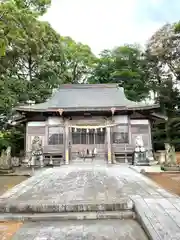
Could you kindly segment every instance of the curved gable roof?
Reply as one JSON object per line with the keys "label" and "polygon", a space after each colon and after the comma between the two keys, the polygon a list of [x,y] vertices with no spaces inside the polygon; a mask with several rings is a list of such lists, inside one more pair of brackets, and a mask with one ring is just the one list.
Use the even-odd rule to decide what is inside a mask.
{"label": "curved gable roof", "polygon": [[151,108],[156,108],[160,106],[158,104],[152,105],[147,105],[146,103],[138,102],[134,102],[127,99],[124,92],[124,88],[119,88],[117,84],[74,84],[68,85],[61,85],[60,89],[55,92],[50,99],[43,103],[30,106],[22,106],[17,108],[17,110],[32,111],[47,111],[51,109],[61,109],[69,111],[87,110],[104,109],[108,109],[113,107],[118,109],[119,108],[132,109],[141,108],[145,109],[146,108],[150,109]]}

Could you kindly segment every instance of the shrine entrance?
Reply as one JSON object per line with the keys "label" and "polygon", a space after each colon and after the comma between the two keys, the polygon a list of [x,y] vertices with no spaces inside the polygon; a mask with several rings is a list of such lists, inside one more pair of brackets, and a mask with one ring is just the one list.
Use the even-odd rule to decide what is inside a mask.
{"label": "shrine entrance", "polygon": [[70,129],[70,139],[71,151],[70,156],[71,154],[71,159],[82,158],[86,157],[87,158],[92,158],[92,157],[100,159],[105,159],[106,151],[106,127],[102,126],[72,126]]}

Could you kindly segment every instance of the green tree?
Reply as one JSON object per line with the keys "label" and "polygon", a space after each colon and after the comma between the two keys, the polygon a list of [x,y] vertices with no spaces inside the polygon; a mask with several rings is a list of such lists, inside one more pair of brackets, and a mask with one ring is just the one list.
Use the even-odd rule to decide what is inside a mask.
{"label": "green tree", "polygon": [[14,0],[14,2],[20,10],[21,9],[22,9],[30,11],[34,14],[38,15],[36,16],[43,15],[47,10],[47,9],[51,4],[51,0]]}
{"label": "green tree", "polygon": [[[154,94],[154,99],[160,103],[162,113],[166,115],[169,118],[165,126],[164,124],[164,130],[165,134],[161,134],[163,130],[161,126],[156,126],[156,131],[154,131],[154,137],[157,141],[158,138],[158,145],[167,142],[174,144],[177,148],[177,139],[179,130],[177,128],[178,124],[175,124],[179,118],[180,98],[180,93],[178,88],[180,60],[179,49],[180,46],[179,35],[176,28],[176,24],[166,24],[153,35],[149,41],[147,47],[146,53],[147,65],[149,71],[148,81],[149,87]],[[175,131],[177,133],[174,135]]]}
{"label": "green tree", "polygon": [[146,60],[143,53],[141,49],[137,46],[125,45],[127,46],[121,46],[117,48],[114,50],[115,60],[115,70],[113,74],[113,76],[118,83],[125,89],[125,93],[127,94],[128,98],[135,101],[139,101],[148,97],[149,91],[147,81],[147,75],[148,75],[146,67]]}
{"label": "green tree", "polygon": [[[0,6],[0,12],[4,13],[1,28],[4,32],[8,32],[4,37],[7,46],[6,49],[6,54],[0,58],[0,72],[1,76],[0,83],[0,89],[2,93],[0,99],[0,109],[8,111],[10,108],[18,103],[26,102],[26,100],[32,99],[38,102],[44,101],[51,92],[53,87],[57,85],[55,81],[55,73],[51,65],[55,66],[55,62],[51,59],[57,45],[60,52],[60,36],[52,29],[48,23],[37,20],[37,16],[31,9],[27,8],[26,9],[28,1],[8,1]],[[43,6],[43,3],[50,1],[34,1],[35,7]],[[33,1],[29,1],[29,7],[32,8]],[[56,81],[58,81],[58,76],[56,71]],[[47,71],[48,68],[52,70]]]}
{"label": "green tree", "polygon": [[17,142],[14,138],[19,139],[23,134],[22,129],[17,132],[12,129],[8,130],[8,135],[4,132],[7,127],[7,123],[12,113],[13,107],[20,103],[23,104],[29,99],[34,100],[37,102],[41,102],[47,98],[51,92],[54,86],[57,86],[58,77],[54,78],[55,74],[52,68],[49,72],[47,70],[50,65],[56,66],[55,62],[51,58],[57,45],[60,51],[60,36],[51,28],[49,24],[38,20],[39,15],[43,13],[45,10],[49,1],[44,1],[45,4],[43,8],[43,1],[29,1],[29,6],[27,1],[3,1],[5,2],[0,4],[0,48],[1,52],[0,61],[0,129],[3,134],[1,140],[0,145],[3,146],[7,143],[19,146]]}
{"label": "green tree", "polygon": [[89,46],[85,45],[81,43],[77,43],[69,37],[61,37],[61,44],[63,51],[62,50],[63,55],[61,57],[60,65],[63,81],[65,83],[85,83],[87,79],[87,76],[91,73],[92,69],[95,59],[96,59]]}
{"label": "green tree", "polygon": [[20,38],[23,40],[25,34],[24,29],[25,25],[29,22],[29,23],[39,16],[45,13],[48,7],[50,6],[51,0],[3,0],[5,1],[1,1],[0,6],[0,56],[1,56],[5,55],[6,51],[6,47],[7,47],[15,41],[15,42]]}
{"label": "green tree", "polygon": [[100,53],[99,58],[95,59],[92,71],[90,77],[88,78],[88,82],[91,83],[109,83],[113,81],[113,74],[115,70],[115,56],[114,56],[112,51],[108,50],[104,50]]}
{"label": "green tree", "polygon": [[139,101],[143,99],[148,96],[149,91],[146,79],[147,72],[145,68],[146,66],[146,62],[142,51],[136,46],[132,46],[126,45],[128,46],[122,46],[118,47],[111,51],[109,50],[105,50],[100,54],[99,59],[96,60],[92,73],[88,81],[92,83],[119,83],[125,90],[125,92],[129,99],[136,101]]}

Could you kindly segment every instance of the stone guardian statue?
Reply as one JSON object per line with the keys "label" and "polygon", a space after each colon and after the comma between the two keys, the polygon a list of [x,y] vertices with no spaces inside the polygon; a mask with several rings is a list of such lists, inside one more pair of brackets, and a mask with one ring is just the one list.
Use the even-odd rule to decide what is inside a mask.
{"label": "stone guardian statue", "polygon": [[6,150],[2,150],[0,158],[0,172],[5,173],[13,172],[13,170],[11,160],[11,147],[9,146]]}
{"label": "stone guardian statue", "polygon": [[134,157],[134,165],[146,165],[146,149],[145,149],[143,140],[141,135],[138,135],[135,140],[135,144]]}
{"label": "stone guardian statue", "polygon": [[176,159],[176,155],[174,146],[167,143],[165,143],[165,165],[167,165],[172,166],[177,164]]}
{"label": "stone guardian statue", "polygon": [[41,137],[35,136],[32,142],[31,153],[30,167],[31,166],[35,166],[36,164],[36,160],[39,160],[40,166],[41,167],[45,166],[44,165],[43,157],[43,153],[42,142],[40,138]]}

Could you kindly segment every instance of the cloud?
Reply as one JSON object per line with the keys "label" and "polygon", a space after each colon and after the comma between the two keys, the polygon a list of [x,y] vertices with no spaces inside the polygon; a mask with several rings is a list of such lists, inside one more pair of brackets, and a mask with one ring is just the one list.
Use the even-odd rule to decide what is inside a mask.
{"label": "cloud", "polygon": [[51,23],[52,27],[58,31],[62,35],[71,37],[75,40],[89,45],[95,53],[99,53],[101,50],[127,43],[136,43],[144,44],[149,37],[162,25],[167,21],[178,21],[178,13],[180,9],[180,4],[178,0],[173,0],[173,6],[172,1],[168,0],[114,0],[52,0],[52,5],[47,14],[43,18]]}

